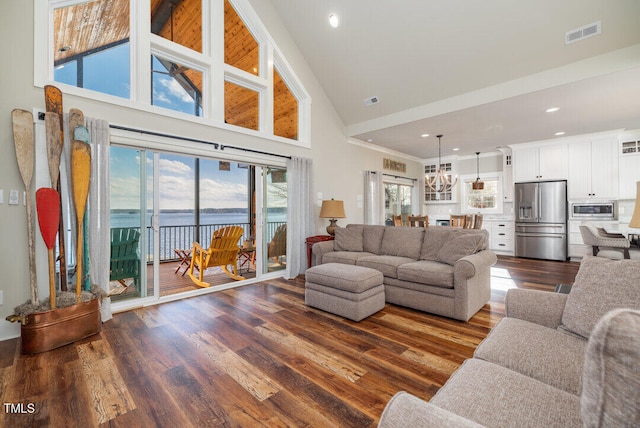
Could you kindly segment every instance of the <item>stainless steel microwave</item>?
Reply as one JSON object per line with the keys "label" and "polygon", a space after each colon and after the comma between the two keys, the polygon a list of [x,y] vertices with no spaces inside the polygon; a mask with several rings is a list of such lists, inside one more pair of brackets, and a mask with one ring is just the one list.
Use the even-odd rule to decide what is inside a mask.
{"label": "stainless steel microwave", "polygon": [[588,219],[588,218],[604,220],[615,220],[615,202],[611,201],[612,202],[573,202],[570,206],[570,212],[571,218],[580,219]]}

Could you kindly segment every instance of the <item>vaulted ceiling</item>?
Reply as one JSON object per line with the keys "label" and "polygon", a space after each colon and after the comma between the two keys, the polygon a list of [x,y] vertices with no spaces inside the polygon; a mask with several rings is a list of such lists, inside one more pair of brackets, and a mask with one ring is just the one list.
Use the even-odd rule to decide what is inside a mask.
{"label": "vaulted ceiling", "polygon": [[[540,0],[533,2],[505,0],[472,1],[464,0],[402,0],[327,0],[321,1],[271,0],[272,5],[327,93],[351,137],[422,159],[437,156],[437,134],[443,134],[443,155],[451,154],[454,147],[460,148],[459,155],[494,150],[497,146],[556,138],[554,134],[563,130],[567,136],[615,129],[640,129],[640,0]],[[565,33],[596,22],[601,22],[601,34],[565,45]],[[336,29],[328,25],[329,13],[338,14],[341,23]],[[376,96],[381,102],[367,107],[363,100]],[[561,109],[554,113],[544,113],[552,105]]]}

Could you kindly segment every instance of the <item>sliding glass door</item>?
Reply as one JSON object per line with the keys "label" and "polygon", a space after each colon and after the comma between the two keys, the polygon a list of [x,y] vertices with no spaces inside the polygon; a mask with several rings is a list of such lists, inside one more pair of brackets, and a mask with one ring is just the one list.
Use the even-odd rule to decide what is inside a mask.
{"label": "sliding glass door", "polygon": [[[148,298],[155,299],[174,294],[201,289],[188,275],[194,241],[207,250],[216,231],[229,226],[239,226],[244,231],[238,241],[238,274],[246,280],[284,269],[286,265],[287,180],[285,168],[259,166],[215,159],[126,147],[111,146],[111,191],[112,267],[118,258],[136,259],[133,265],[117,273],[112,269],[111,285],[114,302]],[[213,287],[239,281],[226,273],[221,267],[212,266],[203,271],[203,281]],[[119,249],[119,240],[127,251]],[[199,272],[196,268],[193,273],[199,277]]]}
{"label": "sliding glass door", "polygon": [[154,260],[153,253],[154,234],[152,232],[152,210],[148,203],[153,201],[149,179],[153,176],[152,155],[141,149],[112,146],[110,152],[110,221],[111,233],[110,292],[114,302],[127,299],[142,298],[153,294],[154,271],[148,268]]}
{"label": "sliding glass door", "polygon": [[268,167],[262,169],[263,173],[264,223],[263,236],[264,236],[263,259],[263,272],[266,273],[285,269],[286,265],[287,253],[286,239],[287,233],[287,178],[286,169],[282,168]]}

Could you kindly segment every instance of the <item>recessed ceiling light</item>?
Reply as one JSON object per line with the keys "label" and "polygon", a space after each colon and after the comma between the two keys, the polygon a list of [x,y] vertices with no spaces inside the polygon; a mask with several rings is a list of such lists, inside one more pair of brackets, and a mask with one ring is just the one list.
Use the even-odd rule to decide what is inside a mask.
{"label": "recessed ceiling light", "polygon": [[423,134],[421,134],[421,137],[424,138],[428,137],[430,135],[427,133]]}
{"label": "recessed ceiling light", "polygon": [[452,151],[458,151],[461,149],[457,148],[453,148]]}
{"label": "recessed ceiling light", "polygon": [[371,142],[374,140],[370,139],[367,139],[367,142]]}
{"label": "recessed ceiling light", "polygon": [[552,113],[557,111],[560,109],[557,107],[553,107],[546,109],[545,112],[550,113]]}
{"label": "recessed ceiling light", "polygon": [[70,50],[71,48],[71,46],[65,45],[58,49],[59,52],[66,52]]}
{"label": "recessed ceiling light", "polygon": [[558,136],[565,135],[565,132],[563,131],[559,131],[561,132],[556,132],[555,135]]}
{"label": "recessed ceiling light", "polygon": [[339,25],[339,19],[337,15],[333,13],[329,15],[329,23],[333,28],[337,28]]}

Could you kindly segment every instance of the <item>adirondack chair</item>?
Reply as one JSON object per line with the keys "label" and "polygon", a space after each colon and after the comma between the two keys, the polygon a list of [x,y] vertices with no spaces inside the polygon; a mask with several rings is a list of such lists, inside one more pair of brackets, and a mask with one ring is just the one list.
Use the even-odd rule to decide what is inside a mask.
{"label": "adirondack chair", "polygon": [[140,265],[139,244],[140,232],[133,228],[113,228],[111,231],[111,245],[110,268],[110,281],[117,281],[126,286],[124,280],[132,278],[137,291],[140,291]]}
{"label": "adirondack chair", "polygon": [[[211,285],[204,281],[204,271],[210,267],[220,266],[226,275],[235,280],[241,280],[246,279],[238,274],[238,258],[239,248],[238,243],[244,232],[244,228],[237,226],[228,226],[217,230],[213,233],[210,245],[208,249],[203,248],[198,242],[193,242],[193,246],[191,254],[191,261],[188,273],[189,276],[195,284],[201,287],[208,287]],[[232,273],[228,268],[229,264],[234,268]],[[194,275],[194,269],[197,269],[198,275]]]}
{"label": "adirondack chair", "polygon": [[269,243],[267,247],[267,256],[283,266],[287,263],[283,261],[282,257],[286,255],[287,226],[288,225],[282,223],[276,230],[272,239]]}

